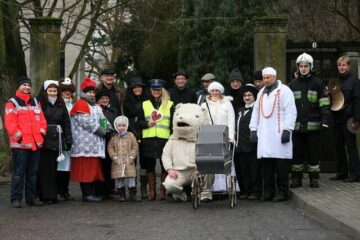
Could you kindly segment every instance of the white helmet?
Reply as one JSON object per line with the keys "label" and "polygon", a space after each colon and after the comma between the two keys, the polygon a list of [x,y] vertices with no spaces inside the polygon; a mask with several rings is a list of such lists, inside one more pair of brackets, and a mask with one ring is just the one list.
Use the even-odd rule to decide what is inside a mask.
{"label": "white helmet", "polygon": [[313,60],[312,56],[306,53],[302,53],[304,54],[299,55],[297,59],[296,58],[296,63],[297,65],[302,62],[305,63],[306,63],[310,64],[310,68],[312,71],[313,67]]}

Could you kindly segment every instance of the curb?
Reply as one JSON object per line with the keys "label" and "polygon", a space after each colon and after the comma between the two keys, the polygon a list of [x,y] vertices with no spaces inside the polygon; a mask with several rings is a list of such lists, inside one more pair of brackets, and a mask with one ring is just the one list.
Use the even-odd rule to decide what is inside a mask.
{"label": "curb", "polygon": [[327,213],[304,199],[300,197],[294,192],[292,190],[292,202],[295,208],[297,208],[303,211],[305,215],[321,223],[327,227],[331,229],[334,229],[340,232],[346,236],[351,238],[352,239],[356,240],[360,240],[360,230],[350,225],[338,218],[332,215]]}

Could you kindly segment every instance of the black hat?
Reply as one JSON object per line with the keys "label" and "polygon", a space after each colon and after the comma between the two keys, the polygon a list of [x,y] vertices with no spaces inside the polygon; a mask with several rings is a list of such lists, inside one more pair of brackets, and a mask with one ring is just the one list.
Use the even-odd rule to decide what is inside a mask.
{"label": "black hat", "polygon": [[25,83],[29,83],[31,86],[31,79],[30,79],[26,76],[22,76],[18,78],[17,81],[17,88],[21,87],[19,86]]}
{"label": "black hat", "polygon": [[156,89],[163,88],[165,84],[165,81],[161,79],[152,79],[149,81],[150,87],[151,88]]}
{"label": "black hat", "polygon": [[105,75],[112,75],[110,74],[114,75],[115,73],[115,71],[111,68],[105,68],[101,71],[101,75],[107,74]]}
{"label": "black hat", "polygon": [[229,82],[233,81],[234,80],[241,80],[239,81],[243,82],[243,80],[241,72],[238,68],[234,68],[229,75]]}
{"label": "black hat", "polygon": [[173,76],[174,80],[177,76],[181,75],[188,79],[189,77],[189,76],[185,71],[181,70],[177,71],[177,72],[173,74]]}
{"label": "black hat", "polygon": [[254,74],[254,80],[262,80],[263,79],[262,74],[262,70],[257,70]]}
{"label": "black hat", "polygon": [[142,86],[142,87],[146,86],[143,82],[141,77],[139,76],[135,76],[130,79],[131,81],[129,87],[130,88],[134,88],[136,86]]}
{"label": "black hat", "polygon": [[245,93],[249,91],[250,92],[254,95],[255,98],[255,100],[259,91],[253,84],[246,84],[244,87],[242,92]]}
{"label": "black hat", "polygon": [[102,90],[98,90],[95,95],[96,102],[97,101],[102,97],[105,96],[108,96],[110,99],[110,95],[108,91],[101,89]]}
{"label": "black hat", "polygon": [[70,78],[66,78],[60,81],[59,90],[60,92],[65,91],[70,91],[71,93],[75,92],[75,86],[71,80]]}

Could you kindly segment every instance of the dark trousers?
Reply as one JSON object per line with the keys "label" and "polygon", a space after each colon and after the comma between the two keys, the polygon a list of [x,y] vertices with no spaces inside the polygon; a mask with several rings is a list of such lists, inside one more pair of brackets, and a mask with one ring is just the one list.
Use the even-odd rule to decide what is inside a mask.
{"label": "dark trousers", "polygon": [[[337,161],[337,175],[340,177],[345,177],[345,178],[349,176],[355,178],[360,178],[360,162],[356,142],[356,135],[348,131],[345,123],[335,123],[334,126],[335,145],[338,163]],[[347,162],[347,155],[349,160]],[[347,149],[347,154],[346,153]]]}
{"label": "dark trousers", "polygon": [[291,178],[303,178],[303,172],[305,169],[304,163],[306,162],[308,166],[307,169],[310,179],[318,179],[320,170],[319,165],[319,161],[320,147],[321,139],[320,132],[301,133],[293,132],[293,150],[292,171]]}
{"label": "dark trousers", "polygon": [[274,196],[276,192],[280,194],[288,195],[289,185],[288,165],[289,159],[269,158],[262,158],[261,161],[264,186],[263,187],[263,195],[269,195]]}
{"label": "dark trousers", "polygon": [[37,177],[39,160],[40,156],[40,150],[35,151],[22,149],[12,149],[13,167],[12,175],[11,192],[11,201],[17,200],[21,201],[23,196],[24,182],[25,180],[25,197],[26,203],[30,203],[36,200],[38,196],[37,191]]}
{"label": "dark trousers", "polygon": [[59,154],[58,151],[55,151],[42,149],[41,151],[39,163],[38,178],[39,196],[41,200],[46,201],[46,200],[55,201],[57,200],[57,158]]}
{"label": "dark trousers", "polygon": [[[155,172],[156,163],[157,159],[151,158],[145,158],[144,157],[143,162],[145,166],[141,166],[142,170],[143,169],[145,168],[147,172]],[[162,159],[158,159],[160,160],[161,170],[161,172],[165,172],[165,170],[163,166],[163,164],[161,160]]]}
{"label": "dark trousers", "polygon": [[109,196],[115,188],[115,182],[111,177],[111,167],[112,161],[108,155],[107,153],[105,159],[101,159],[101,163],[104,176],[104,181],[97,181],[96,184],[96,191],[99,196]]}
{"label": "dark trousers", "polygon": [[57,184],[58,194],[60,194],[64,195],[65,194],[69,194],[69,190],[70,172],[68,171],[57,171]]}
{"label": "dark trousers", "polygon": [[260,162],[257,158],[256,150],[248,153],[242,152],[235,153],[234,160],[236,174],[238,182],[241,192],[251,194],[261,194],[261,173]]}
{"label": "dark trousers", "polygon": [[85,197],[93,195],[94,196],[96,195],[95,190],[95,183],[93,182],[85,182],[87,183],[81,182],[80,185],[81,190],[83,198],[85,198]]}

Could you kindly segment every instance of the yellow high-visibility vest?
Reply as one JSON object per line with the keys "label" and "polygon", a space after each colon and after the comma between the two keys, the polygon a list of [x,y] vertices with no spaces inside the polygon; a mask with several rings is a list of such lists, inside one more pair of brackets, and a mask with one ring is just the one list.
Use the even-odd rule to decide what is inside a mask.
{"label": "yellow high-visibility vest", "polygon": [[[171,107],[173,104],[173,102],[169,100],[165,109],[164,109],[162,103],[158,110],[163,116],[163,118],[159,121],[152,127],[148,128],[142,130],[142,137],[145,138],[157,137],[160,138],[169,139],[170,135],[170,115],[171,115],[170,111]],[[153,111],[155,109],[150,100],[148,100],[143,102],[142,106],[144,111],[145,120],[147,121],[151,118],[151,114]]]}

